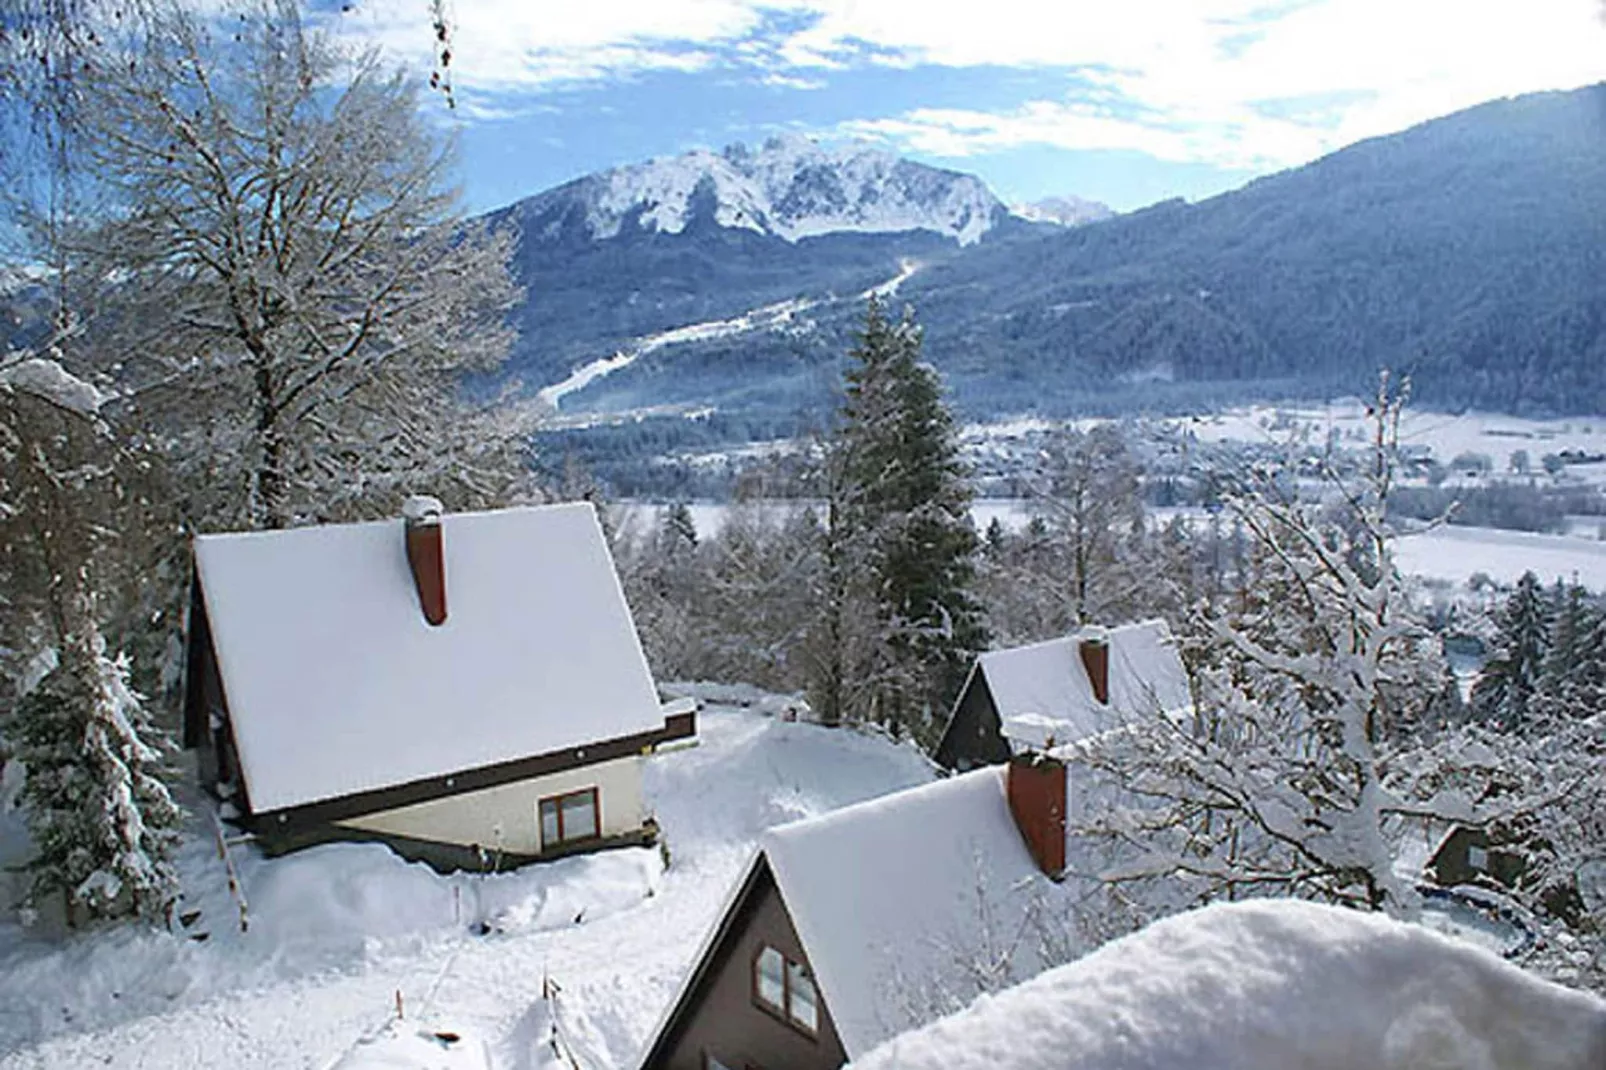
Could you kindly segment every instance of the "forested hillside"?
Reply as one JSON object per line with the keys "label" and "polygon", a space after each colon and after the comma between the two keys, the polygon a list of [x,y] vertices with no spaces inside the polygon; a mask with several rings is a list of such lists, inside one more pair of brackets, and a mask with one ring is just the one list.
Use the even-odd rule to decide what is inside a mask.
{"label": "forested hillside", "polygon": [[1603,411],[1606,400],[1606,86],[1491,103],[1389,137],[1374,139],[1197,205],[1173,202],[1093,226],[1055,232],[1024,246],[981,247],[912,281],[907,293],[923,309],[933,354],[974,408],[1018,404],[1044,387],[1081,393],[1094,384],[1168,381],[1276,381],[1351,391],[1385,365],[1412,373],[1422,401],[1517,411]]}

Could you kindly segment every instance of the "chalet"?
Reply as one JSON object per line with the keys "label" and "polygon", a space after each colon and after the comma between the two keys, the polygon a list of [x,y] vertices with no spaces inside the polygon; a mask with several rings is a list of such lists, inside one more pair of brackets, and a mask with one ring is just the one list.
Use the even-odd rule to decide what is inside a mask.
{"label": "chalet", "polygon": [[1193,710],[1187,674],[1165,621],[1153,620],[1110,629],[1088,627],[1054,640],[982,654],[971,669],[934,756],[939,764],[953,771],[1002,762],[1025,749],[1051,749],[1130,721],[1161,713],[1175,717]]}
{"label": "chalet", "polygon": [[662,742],[694,733],[693,714],[661,707],[595,513],[587,503],[446,515],[434,499],[413,498],[397,520],[197,537],[186,668],[184,744],[197,752],[202,784],[224,802],[224,812],[272,854],[335,839],[377,840],[442,869],[504,867],[578,851],[651,841],[656,831],[643,806],[642,757]]}
{"label": "chalet", "polygon": [[1514,886],[1525,870],[1525,862],[1521,854],[1502,845],[1493,845],[1486,830],[1457,824],[1451,827],[1442,837],[1427,863],[1426,874],[1439,886],[1481,885],[1498,890],[1508,889]]}
{"label": "chalet", "polygon": [[1005,766],[986,767],[766,832],[649,1043],[640,1065],[647,1070],[738,1070],[745,1067],[834,1070],[895,1035],[964,1006],[981,992],[1030,977],[1048,966],[1049,949],[1068,938],[1070,911],[1087,890],[1078,880],[1061,880],[1066,866],[1067,767],[1051,759],[1022,756]]}

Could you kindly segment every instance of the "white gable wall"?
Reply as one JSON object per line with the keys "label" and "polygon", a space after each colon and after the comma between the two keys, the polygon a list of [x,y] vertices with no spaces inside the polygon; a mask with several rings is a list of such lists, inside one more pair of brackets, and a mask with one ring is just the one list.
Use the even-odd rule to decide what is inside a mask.
{"label": "white gable wall", "polygon": [[607,837],[626,835],[640,830],[646,816],[642,790],[641,756],[632,756],[368,815],[339,822],[346,827],[406,838],[528,855],[540,854],[546,845],[541,842],[538,807],[541,799],[594,787],[598,789],[600,835]]}
{"label": "white gable wall", "polygon": [[449,516],[442,518],[448,617],[440,627],[425,622],[406,557],[402,520],[197,538],[195,557],[245,783],[254,811],[263,813],[647,732],[664,725],[655,690],[594,511],[587,502]]}

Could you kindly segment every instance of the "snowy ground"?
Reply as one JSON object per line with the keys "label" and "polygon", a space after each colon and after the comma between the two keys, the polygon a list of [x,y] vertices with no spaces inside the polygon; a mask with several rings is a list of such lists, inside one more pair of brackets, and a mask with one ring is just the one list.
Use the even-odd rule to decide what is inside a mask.
{"label": "snowy ground", "polygon": [[403,1051],[431,1051],[435,1042],[410,1031],[385,1035],[400,991],[408,1024],[462,1034],[446,1065],[535,1068],[545,1027],[544,976],[562,986],[558,1004],[568,1040],[600,1065],[628,1066],[667,1002],[758,834],[768,825],[818,813],[924,781],[932,775],[924,758],[910,747],[726,708],[700,714],[701,746],[649,760],[647,794],[667,834],[672,864],[661,873],[657,851],[636,849],[572,859],[507,875],[441,878],[371,845],[326,846],[270,862],[239,855],[253,922],[249,934],[237,933],[221,866],[200,836],[187,847],[184,863],[210,935],[204,943],[124,930],[54,944],[9,926],[0,932],[0,1070],[28,1067],[347,1067],[380,1065]]}
{"label": "snowy ground", "polygon": [[1560,579],[1579,583],[1594,591],[1606,591],[1606,543],[1595,539],[1447,525],[1428,532],[1399,538],[1396,548],[1397,566],[1406,574],[1461,583],[1480,572],[1501,583],[1513,584],[1524,571],[1532,570],[1544,584]]}

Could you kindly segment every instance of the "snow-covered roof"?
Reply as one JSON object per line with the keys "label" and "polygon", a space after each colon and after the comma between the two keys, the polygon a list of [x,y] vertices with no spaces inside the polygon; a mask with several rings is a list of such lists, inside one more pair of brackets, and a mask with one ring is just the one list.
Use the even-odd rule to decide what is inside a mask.
{"label": "snow-covered roof", "polygon": [[[1054,640],[982,654],[978,663],[998,711],[1004,736],[1036,749],[1071,742],[1121,724],[1160,713],[1174,714],[1192,709],[1186,672],[1166,623],[1158,619],[1110,629],[1088,629]],[[1078,648],[1083,636],[1100,634],[1108,640],[1109,704],[1098,702]]]}
{"label": "snow-covered roof", "polygon": [[1005,767],[995,765],[770,830],[760,842],[848,1057],[861,1055],[888,1038],[967,1004],[980,990],[977,974],[1005,959],[1013,979],[1028,977],[1042,969],[1036,920],[1052,928],[1066,899],[1079,889],[1075,882],[1056,884],[1039,872],[1011,816],[1005,793]]}
{"label": "snow-covered roof", "polygon": [[655,689],[595,513],[588,502],[444,516],[442,522],[448,617],[439,627],[426,623],[406,556],[403,520],[197,537],[196,560],[237,749],[253,809],[260,813],[482,767],[663,727]]}
{"label": "snow-covered roof", "polygon": [[887,1043],[852,1063],[856,1070],[1118,1070],[1131,1067],[1168,1070],[1231,1066],[1240,1070],[1402,1070],[1427,1067],[1476,1067],[1488,1070],[1575,1070],[1606,1065],[1606,1001],[1542,980],[1482,949],[1383,916],[1292,900],[1263,900],[1216,905],[1163,920],[1098,951]]}

